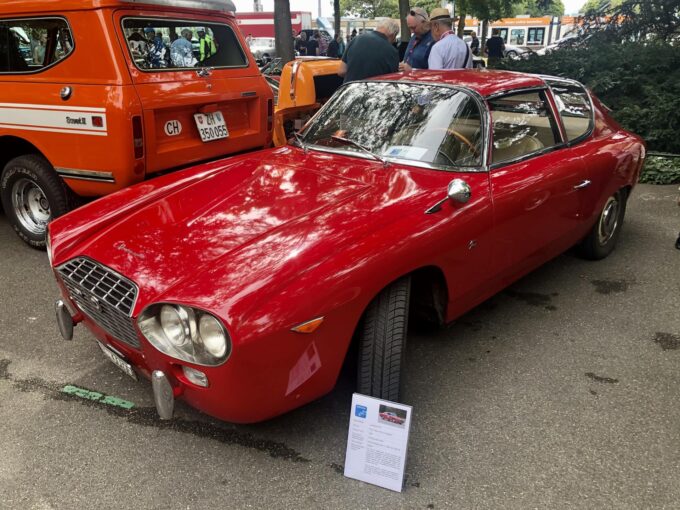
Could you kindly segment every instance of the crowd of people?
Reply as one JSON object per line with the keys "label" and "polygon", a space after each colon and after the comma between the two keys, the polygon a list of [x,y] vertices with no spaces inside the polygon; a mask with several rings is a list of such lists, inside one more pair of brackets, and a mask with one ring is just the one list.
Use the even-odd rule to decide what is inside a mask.
{"label": "crowd of people", "polygon": [[163,32],[152,27],[146,27],[141,31],[134,31],[127,37],[129,46],[136,61],[145,68],[158,69],[170,67],[181,68],[195,67],[217,53],[217,44],[212,36],[207,33],[205,28],[201,27],[196,29],[196,38],[192,29],[183,28],[178,35],[175,30],[168,30],[168,40],[164,37]]}

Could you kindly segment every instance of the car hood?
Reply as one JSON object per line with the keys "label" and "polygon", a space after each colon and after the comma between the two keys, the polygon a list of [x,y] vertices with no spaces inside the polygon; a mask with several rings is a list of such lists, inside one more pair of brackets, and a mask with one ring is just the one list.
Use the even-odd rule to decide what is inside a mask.
{"label": "car hood", "polygon": [[178,190],[152,199],[116,221],[78,247],[79,253],[99,261],[136,282],[149,299],[163,293],[183,279],[214,267],[236,250],[241,250],[287,228],[303,230],[306,221],[359,194],[371,185],[357,180],[323,172],[309,165],[274,164],[247,159],[222,171],[208,173]]}

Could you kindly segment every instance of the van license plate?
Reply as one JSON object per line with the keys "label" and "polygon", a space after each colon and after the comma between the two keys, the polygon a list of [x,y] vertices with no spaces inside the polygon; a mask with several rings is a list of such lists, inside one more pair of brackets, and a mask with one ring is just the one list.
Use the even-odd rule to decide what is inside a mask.
{"label": "van license plate", "polygon": [[137,380],[137,377],[135,372],[131,365],[103,344],[101,342],[97,341],[98,344],[105,356],[115,365],[126,374],[132,378],[132,379]]}
{"label": "van license plate", "polygon": [[207,142],[227,138],[229,135],[225,119],[221,112],[216,112],[214,113],[203,114],[199,113],[194,115],[195,120],[202,142]]}

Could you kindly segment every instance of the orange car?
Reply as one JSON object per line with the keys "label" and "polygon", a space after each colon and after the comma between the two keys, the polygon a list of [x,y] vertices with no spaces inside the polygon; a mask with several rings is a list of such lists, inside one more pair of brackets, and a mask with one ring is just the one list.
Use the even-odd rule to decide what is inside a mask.
{"label": "orange car", "polygon": [[311,117],[333,94],[343,84],[343,78],[338,75],[341,64],[341,60],[319,57],[303,57],[287,63],[283,68],[278,84],[271,82],[272,86],[277,90],[277,103],[275,111],[274,132],[274,142],[276,146],[285,145],[294,132],[300,129]]}
{"label": "orange car", "polygon": [[71,209],[81,197],[102,196],[167,170],[271,144],[273,123],[273,94],[257,67],[236,24],[231,0],[2,0],[0,10],[0,196],[7,218],[22,239],[34,247],[44,247],[47,222]]}

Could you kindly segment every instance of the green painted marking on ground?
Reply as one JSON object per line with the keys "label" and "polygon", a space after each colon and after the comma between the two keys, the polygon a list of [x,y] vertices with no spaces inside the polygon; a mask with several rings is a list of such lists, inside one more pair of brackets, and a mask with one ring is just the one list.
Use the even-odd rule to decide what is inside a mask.
{"label": "green painted marking on ground", "polygon": [[129,410],[134,407],[134,403],[112,396],[107,395],[75,386],[71,385],[66,385],[61,391],[67,394],[76,396],[84,399],[118,407]]}

